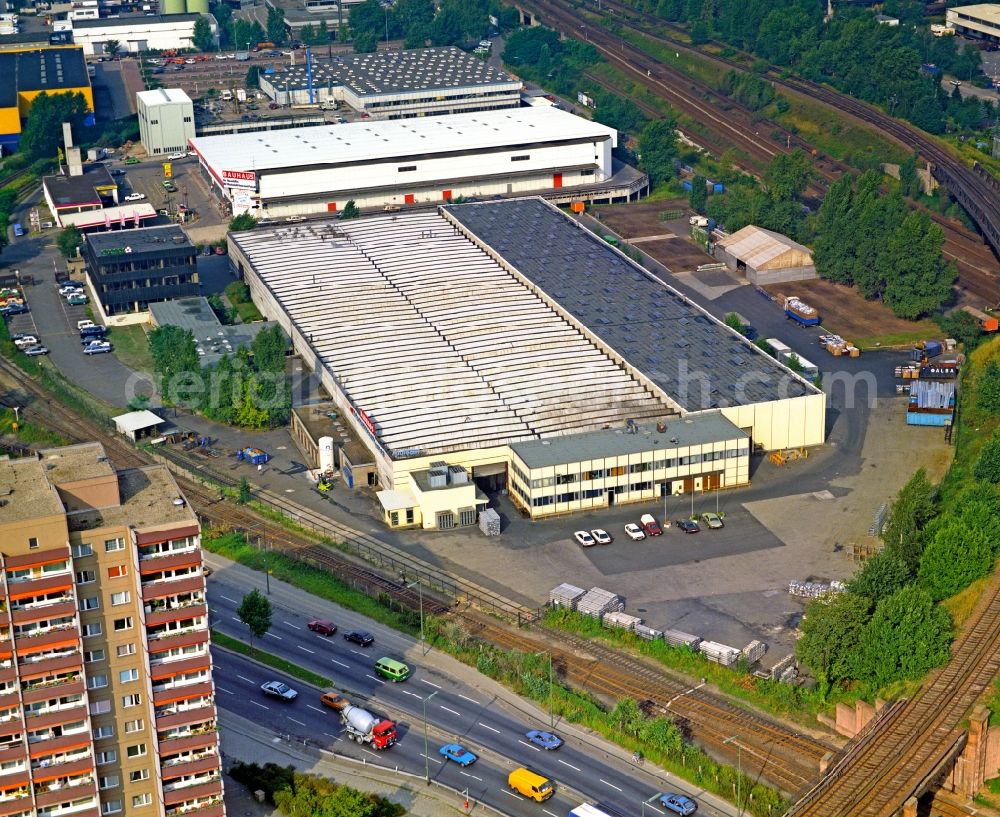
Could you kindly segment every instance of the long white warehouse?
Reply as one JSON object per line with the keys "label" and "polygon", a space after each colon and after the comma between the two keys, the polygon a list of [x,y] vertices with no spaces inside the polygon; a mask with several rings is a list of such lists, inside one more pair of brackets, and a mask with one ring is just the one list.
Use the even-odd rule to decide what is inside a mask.
{"label": "long white warehouse", "polygon": [[463,197],[536,193],[603,183],[612,176],[612,151],[617,143],[617,131],[552,107],[534,107],[389,121],[374,121],[218,136],[196,137],[190,142],[210,183],[221,197],[231,203],[233,215],[249,212],[261,219],[338,212],[352,199],[361,208],[449,201]]}

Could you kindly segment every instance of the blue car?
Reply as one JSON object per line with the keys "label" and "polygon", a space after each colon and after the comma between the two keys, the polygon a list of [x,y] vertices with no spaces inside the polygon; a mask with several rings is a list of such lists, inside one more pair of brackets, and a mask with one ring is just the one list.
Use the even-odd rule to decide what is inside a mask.
{"label": "blue car", "polygon": [[665,808],[683,817],[688,817],[697,811],[697,804],[693,799],[686,796],[674,793],[664,793],[659,799],[661,805]]}
{"label": "blue car", "polygon": [[526,733],[526,737],[529,742],[547,750],[553,750],[557,749],[563,744],[563,740],[554,734],[544,731],[536,730],[532,730]]}
{"label": "blue car", "polygon": [[440,748],[439,752],[445,759],[453,761],[463,767],[467,767],[477,760],[477,756],[458,744],[448,744]]}

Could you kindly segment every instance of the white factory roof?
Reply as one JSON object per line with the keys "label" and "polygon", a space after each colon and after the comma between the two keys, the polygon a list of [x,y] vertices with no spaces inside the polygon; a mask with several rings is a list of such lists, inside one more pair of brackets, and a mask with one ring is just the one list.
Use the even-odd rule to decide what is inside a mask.
{"label": "white factory roof", "polygon": [[112,418],[119,432],[125,434],[133,434],[138,431],[148,428],[156,426],[165,422],[165,420],[152,412],[148,410],[134,411]]}
{"label": "white factory roof", "polygon": [[146,106],[170,103],[187,102],[191,102],[190,98],[183,89],[177,88],[161,88],[159,89],[143,91],[136,94],[138,100]]}
{"label": "white factory roof", "polygon": [[958,6],[948,9],[948,16],[959,15],[966,15],[996,26],[1000,26],[1000,4],[992,3],[986,4],[975,4],[962,6]]}
{"label": "white factory roof", "polygon": [[439,213],[418,211],[399,215],[283,226],[232,235],[262,283],[354,405],[371,417],[382,445],[391,451],[414,450],[424,454],[508,444],[515,441],[623,425],[627,419],[660,418],[675,413],[579,330],[460,232]]}
{"label": "white factory roof", "polygon": [[744,262],[752,269],[776,268],[782,266],[800,266],[812,263],[812,252],[806,247],[781,234],[752,225],[747,225],[738,231],[719,240],[716,245],[723,248],[732,256]]}
{"label": "white factory roof", "polygon": [[203,161],[220,176],[222,170],[262,171],[368,162],[418,154],[423,155],[460,151],[472,153],[480,150],[531,143],[587,139],[602,140],[610,138],[617,145],[617,130],[551,107],[509,109],[396,120],[372,120],[328,126],[315,126],[268,131],[197,137],[190,141]]}

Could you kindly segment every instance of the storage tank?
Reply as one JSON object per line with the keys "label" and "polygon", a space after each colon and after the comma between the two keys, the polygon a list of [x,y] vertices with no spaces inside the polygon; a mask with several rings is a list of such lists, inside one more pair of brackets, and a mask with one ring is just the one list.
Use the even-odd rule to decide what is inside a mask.
{"label": "storage tank", "polygon": [[342,718],[358,731],[366,734],[370,732],[375,725],[379,722],[378,718],[360,707],[349,705],[342,712]]}
{"label": "storage tank", "polygon": [[161,15],[180,14],[186,13],[186,5],[185,0],[163,0],[160,4],[160,11]]}
{"label": "storage tank", "polygon": [[319,470],[322,472],[334,471],[334,439],[329,436],[319,437],[318,443],[319,453]]}
{"label": "storage tank", "polygon": [[188,13],[209,14],[209,5],[208,0],[187,0],[186,5]]}

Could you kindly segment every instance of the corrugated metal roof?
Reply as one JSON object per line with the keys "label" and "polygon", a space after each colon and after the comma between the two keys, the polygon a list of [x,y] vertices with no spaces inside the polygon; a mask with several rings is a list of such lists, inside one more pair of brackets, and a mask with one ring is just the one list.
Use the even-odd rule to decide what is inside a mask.
{"label": "corrugated metal roof", "polygon": [[[751,268],[758,269],[771,262],[790,251],[795,251],[807,254],[811,262],[812,254],[810,249],[782,235],[753,225],[748,225],[735,233],[720,240],[717,245],[724,248],[733,256],[744,262]],[[800,266],[796,261],[795,266]]]}
{"label": "corrugated metal roof", "polygon": [[951,407],[954,400],[956,387],[954,382],[916,380],[911,385],[909,403],[911,409],[915,407],[919,409],[947,409]]}

